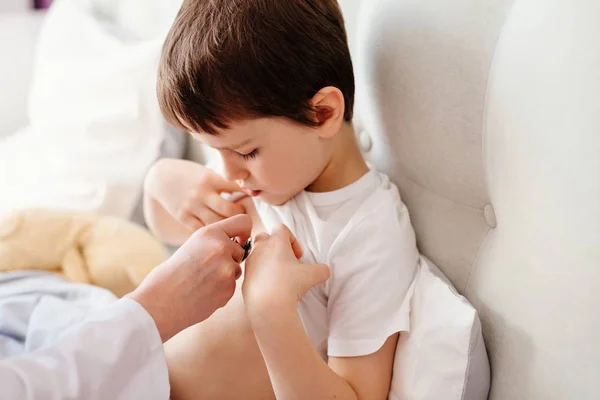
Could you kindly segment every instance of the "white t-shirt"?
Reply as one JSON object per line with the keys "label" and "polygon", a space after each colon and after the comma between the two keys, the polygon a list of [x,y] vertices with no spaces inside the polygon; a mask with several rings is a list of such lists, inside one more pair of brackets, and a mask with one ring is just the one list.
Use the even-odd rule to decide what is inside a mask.
{"label": "white t-shirt", "polygon": [[409,302],[419,257],[414,233],[407,210],[400,198],[397,188],[385,174],[371,170],[356,182],[339,190],[325,193],[303,192],[280,207],[269,205],[255,198],[254,202],[263,224],[269,233],[278,222],[287,225],[294,234],[304,250],[302,262],[324,264],[330,266],[331,276],[327,282],[312,289],[299,303],[298,311],[309,338],[325,361],[327,356],[342,357],[361,356],[371,354],[379,350],[389,336],[397,332],[409,330]]}

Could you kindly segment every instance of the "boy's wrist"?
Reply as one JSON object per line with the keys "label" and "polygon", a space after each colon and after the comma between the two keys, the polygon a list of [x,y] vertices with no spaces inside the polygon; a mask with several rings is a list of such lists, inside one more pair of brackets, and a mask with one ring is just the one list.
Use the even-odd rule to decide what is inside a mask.
{"label": "boy's wrist", "polygon": [[246,312],[250,322],[253,326],[267,325],[271,326],[279,321],[284,320],[286,316],[297,313],[297,302],[283,301],[276,297],[264,296],[260,296],[260,298],[250,299],[244,298],[245,304]]}

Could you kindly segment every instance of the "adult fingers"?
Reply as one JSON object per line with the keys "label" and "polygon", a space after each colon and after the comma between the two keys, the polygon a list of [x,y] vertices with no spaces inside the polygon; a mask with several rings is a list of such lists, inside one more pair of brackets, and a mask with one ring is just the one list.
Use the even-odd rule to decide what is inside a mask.
{"label": "adult fingers", "polygon": [[235,270],[235,280],[237,280],[241,277],[242,273],[242,269],[240,265],[238,263]]}
{"label": "adult fingers", "polygon": [[211,225],[211,227],[221,230],[223,232],[230,238],[238,237],[241,243],[246,243],[251,234],[252,226],[252,221],[250,217],[244,214],[240,214],[227,219],[223,220]]}
{"label": "adult fingers", "polygon": [[243,260],[243,259],[245,252],[241,245],[235,241],[231,241],[231,245],[230,247],[232,255],[233,260],[236,264],[240,264]]}

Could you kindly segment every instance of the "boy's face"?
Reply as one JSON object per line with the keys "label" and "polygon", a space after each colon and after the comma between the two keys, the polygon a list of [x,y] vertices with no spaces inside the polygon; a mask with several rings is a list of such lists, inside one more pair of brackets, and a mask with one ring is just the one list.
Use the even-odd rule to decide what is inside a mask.
{"label": "boy's face", "polygon": [[218,136],[204,133],[193,135],[201,142],[219,151],[223,161],[225,177],[229,180],[237,182],[249,196],[258,197],[268,204],[281,205],[295,196],[314,182],[325,168],[331,157],[331,147],[329,142],[320,136],[319,129],[305,126],[283,118],[261,118],[232,123],[229,129],[221,131]]}

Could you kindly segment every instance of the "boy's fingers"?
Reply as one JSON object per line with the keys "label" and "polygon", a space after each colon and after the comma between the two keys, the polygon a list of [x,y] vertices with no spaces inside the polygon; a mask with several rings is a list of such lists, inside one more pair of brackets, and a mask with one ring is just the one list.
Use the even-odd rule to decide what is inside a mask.
{"label": "boy's fingers", "polygon": [[297,240],[295,240],[292,244],[292,248],[295,256],[298,260],[302,258],[303,254],[303,250],[301,246]]}
{"label": "boy's fingers", "polygon": [[304,271],[304,290],[307,291],[313,287],[323,283],[329,279],[330,275],[330,270],[328,266],[323,264],[316,264],[314,265],[306,265],[303,267]]}
{"label": "boy's fingers", "polygon": [[205,226],[198,218],[191,214],[186,214],[181,221],[185,226],[193,232],[194,232],[200,229]]}
{"label": "boy's fingers", "polygon": [[272,234],[278,236],[282,240],[286,240],[290,243],[296,258],[299,259],[303,256],[303,251],[301,246],[293,234],[288,227],[282,224],[280,224],[275,227]]}
{"label": "boy's fingers", "polygon": [[221,176],[215,173],[212,177],[212,182],[216,191],[220,193],[225,192],[233,193],[242,191],[242,189],[234,182],[229,181],[225,179]]}
{"label": "boy's fingers", "polygon": [[205,207],[201,207],[196,213],[196,216],[206,225],[212,224],[220,221],[224,219],[225,218],[210,209]]}
{"label": "boy's fingers", "polygon": [[253,240],[255,246],[260,243],[269,239],[270,237],[270,235],[264,232],[262,232],[255,236],[255,237]]}
{"label": "boy's fingers", "polygon": [[245,213],[245,209],[241,204],[237,204],[225,199],[218,194],[214,193],[206,197],[206,205],[215,212],[220,215],[226,218],[236,215]]}
{"label": "boy's fingers", "polygon": [[245,243],[251,235],[252,225],[252,221],[250,217],[244,214],[240,214],[230,218],[223,220],[212,225],[212,226],[221,230],[230,238],[238,237],[241,243]]}

